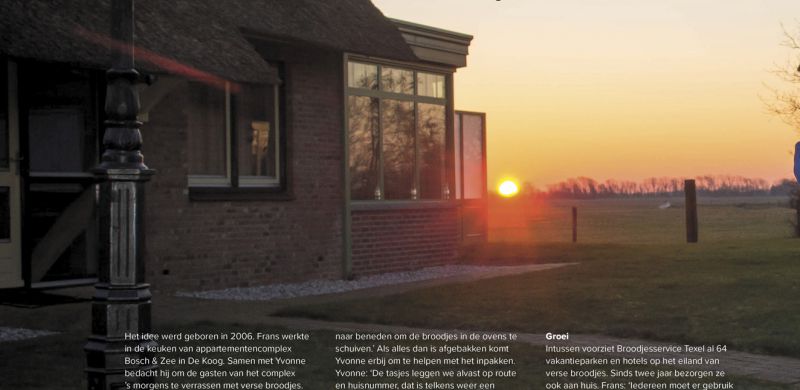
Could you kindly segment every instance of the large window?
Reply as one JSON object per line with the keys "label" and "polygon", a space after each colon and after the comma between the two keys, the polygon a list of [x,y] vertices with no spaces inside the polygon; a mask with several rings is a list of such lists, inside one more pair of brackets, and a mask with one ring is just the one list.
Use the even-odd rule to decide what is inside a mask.
{"label": "large window", "polygon": [[450,193],[446,171],[446,110],[447,100],[444,75],[393,66],[350,61],[347,70],[348,138],[350,186],[352,200],[384,200],[447,199]]}
{"label": "large window", "polygon": [[222,88],[191,80],[186,87],[189,99],[188,120],[189,187],[263,188],[281,188],[282,157],[280,145],[282,138],[279,104],[280,100],[280,90],[278,85],[234,83],[228,83]]}

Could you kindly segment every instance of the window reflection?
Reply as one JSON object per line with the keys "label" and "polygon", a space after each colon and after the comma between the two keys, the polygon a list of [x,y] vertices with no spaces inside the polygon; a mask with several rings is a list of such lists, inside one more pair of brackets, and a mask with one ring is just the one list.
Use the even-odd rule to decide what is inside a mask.
{"label": "window reflection", "polygon": [[446,141],[447,126],[445,119],[446,112],[445,87],[446,79],[443,74],[429,73],[387,65],[362,63],[349,61],[347,70],[348,102],[349,114],[348,121],[351,199],[356,200],[380,199],[393,200],[426,199],[448,199],[453,192],[453,188],[447,188]]}
{"label": "window reflection", "polygon": [[477,115],[472,115],[464,114],[462,118],[463,133],[462,134],[463,141],[464,195],[464,199],[478,199],[483,198],[484,184],[485,183],[483,169],[483,139],[482,118]]}
{"label": "window reflection", "polygon": [[417,95],[438,98],[445,98],[445,79],[443,75],[419,72],[417,74]]}
{"label": "window reflection", "polygon": [[238,167],[240,176],[257,176],[276,177],[276,154],[277,148],[275,104],[275,87],[271,85],[265,85],[245,84],[237,94],[233,95],[235,99],[235,120],[238,148]]}
{"label": "window reflection", "polygon": [[455,198],[459,200],[462,196],[461,167],[462,162],[460,149],[461,151],[461,114],[456,114],[454,120],[454,143],[455,157],[454,161],[455,183]]}
{"label": "window reflection", "polygon": [[377,80],[377,65],[365,64],[354,62],[348,62],[348,86],[354,88],[377,89],[378,85]]}
{"label": "window reflection", "polygon": [[381,69],[381,90],[391,92],[407,94],[413,94],[413,79],[414,75],[412,70],[408,70],[384,66]]}
{"label": "window reflection", "polygon": [[420,194],[423,199],[441,199],[446,181],[445,175],[445,107],[442,105],[419,103],[418,108],[419,115],[418,120],[418,127],[420,162]]}
{"label": "window reflection", "polygon": [[385,199],[412,199],[418,195],[414,185],[414,164],[415,148],[414,125],[414,102],[385,99],[382,103],[381,121],[383,128],[383,158],[384,174],[383,179]]}
{"label": "window reflection", "polygon": [[378,184],[379,132],[378,99],[359,96],[348,96],[348,109],[349,115],[348,122],[350,182],[351,190],[351,199],[360,200],[374,199],[374,194]]}
{"label": "window reflection", "polygon": [[187,86],[189,99],[189,104],[187,109],[188,129],[189,175],[196,175],[227,176],[226,157],[225,91],[216,88],[212,88],[200,82],[189,82]]}

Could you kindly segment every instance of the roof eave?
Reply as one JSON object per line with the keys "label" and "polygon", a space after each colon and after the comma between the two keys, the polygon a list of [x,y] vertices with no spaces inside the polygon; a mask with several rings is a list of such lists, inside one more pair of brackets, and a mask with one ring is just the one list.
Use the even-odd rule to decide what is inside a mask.
{"label": "roof eave", "polygon": [[396,25],[401,34],[416,56],[422,61],[456,67],[463,67],[467,65],[466,59],[473,36],[456,32],[397,19],[387,18]]}

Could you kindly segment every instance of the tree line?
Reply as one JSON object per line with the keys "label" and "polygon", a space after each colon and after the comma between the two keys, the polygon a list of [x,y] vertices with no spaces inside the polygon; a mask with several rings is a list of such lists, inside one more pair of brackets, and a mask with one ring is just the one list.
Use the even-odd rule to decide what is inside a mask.
{"label": "tree line", "polygon": [[[522,187],[522,194],[529,196],[543,196],[557,198],[587,198],[620,197],[667,196],[683,195],[685,178],[669,177],[653,177],[638,181],[619,180],[611,179],[600,181],[587,177],[575,177],[547,186],[545,190],[536,189],[531,183],[525,182]],[[764,179],[730,175],[705,175],[694,178],[699,194],[721,196],[744,195],[787,195],[795,188],[796,184],[795,180],[785,179],[775,183],[770,183]]]}

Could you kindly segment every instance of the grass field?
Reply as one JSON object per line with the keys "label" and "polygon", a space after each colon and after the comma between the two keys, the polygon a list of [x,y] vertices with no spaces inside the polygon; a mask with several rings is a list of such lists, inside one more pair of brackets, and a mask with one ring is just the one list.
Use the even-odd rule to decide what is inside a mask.
{"label": "grass field", "polygon": [[[683,244],[685,240],[685,213],[683,198],[635,198],[631,199],[565,200],[525,202],[514,200],[500,200],[492,203],[490,211],[490,241],[512,243],[554,243],[571,241],[571,207],[578,208],[578,235],[580,243],[651,244]],[[788,199],[784,197],[698,197],[700,241],[708,243],[741,240],[754,240],[784,238],[791,237],[794,213],[788,206]],[[668,202],[672,205],[664,210],[658,207]]]}
{"label": "grass field", "polygon": [[[281,314],[329,319],[431,327],[522,331],[526,332],[567,331],[680,342],[726,344],[739,350],[800,357],[800,239],[791,238],[791,212],[781,198],[748,198],[700,199],[700,243],[685,244],[683,202],[670,200],[675,207],[658,209],[665,199],[606,200],[527,205],[502,204],[492,208],[490,244],[467,252],[465,262],[486,264],[578,262],[578,266],[409,292],[400,295],[286,309]],[[579,209],[579,243],[571,243],[571,205]]]}

